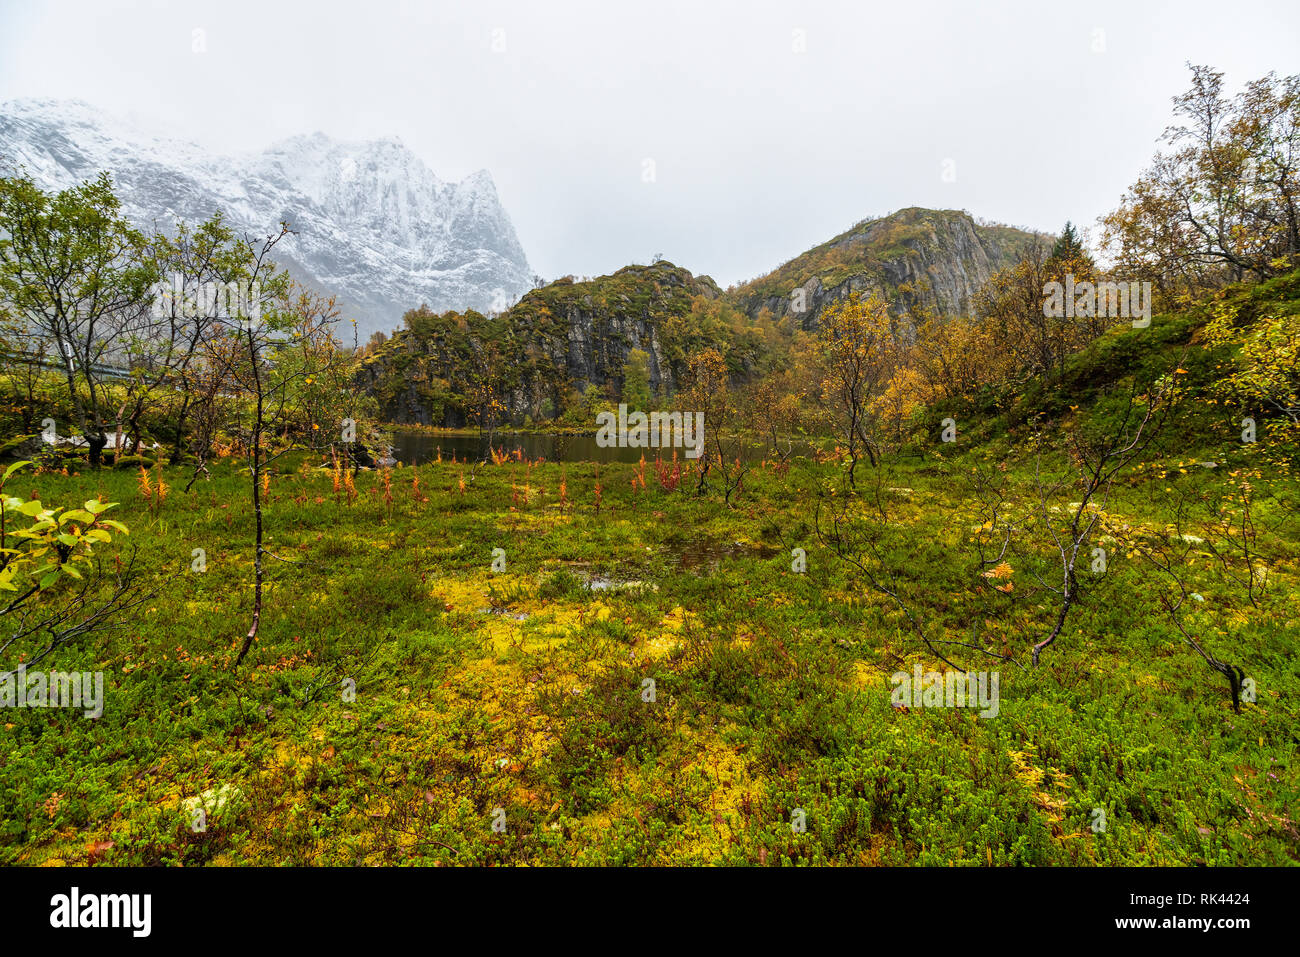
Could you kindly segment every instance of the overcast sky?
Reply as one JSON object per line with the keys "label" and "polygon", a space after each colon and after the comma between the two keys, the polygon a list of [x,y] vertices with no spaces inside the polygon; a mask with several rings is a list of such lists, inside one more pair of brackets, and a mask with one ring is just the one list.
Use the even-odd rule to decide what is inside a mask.
{"label": "overcast sky", "polygon": [[1224,70],[1232,88],[1268,72],[1300,73],[1300,3],[1107,2],[1103,3],[743,2],[416,2],[164,2],[32,3],[0,0],[0,97],[72,97],[221,152],[262,148],[278,138],[319,130],[342,140],[397,135],[445,180],[488,168],[536,273],[597,275],[658,254],[725,284],[755,277],[864,218],[911,205],[965,209],[980,217],[1056,232],[1066,219],[1091,227],[1146,165],[1169,118],[1170,98],[1187,88],[1186,60]]}

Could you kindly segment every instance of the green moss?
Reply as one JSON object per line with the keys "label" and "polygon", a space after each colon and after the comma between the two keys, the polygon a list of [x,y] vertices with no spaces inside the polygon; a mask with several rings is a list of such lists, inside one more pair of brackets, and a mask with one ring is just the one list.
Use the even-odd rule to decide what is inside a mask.
{"label": "green moss", "polygon": [[4,460],[13,456],[19,448],[37,438],[37,434],[23,435],[21,434],[9,439],[0,444],[0,460]]}
{"label": "green moss", "polygon": [[111,453],[106,453],[105,458],[105,464],[110,464],[119,469],[137,469],[141,468],[152,469],[156,463],[155,458],[139,455],[124,455],[114,459]]}

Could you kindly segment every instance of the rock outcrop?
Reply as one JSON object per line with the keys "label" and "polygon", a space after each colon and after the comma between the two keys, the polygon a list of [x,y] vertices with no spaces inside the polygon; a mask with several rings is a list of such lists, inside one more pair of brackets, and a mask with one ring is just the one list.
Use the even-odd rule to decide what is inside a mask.
{"label": "rock outcrop", "polygon": [[463,426],[474,411],[473,384],[485,374],[495,377],[493,384],[511,421],[548,419],[573,406],[592,386],[603,399],[620,395],[626,365],[633,350],[644,351],[651,390],[659,396],[676,392],[690,351],[701,330],[682,326],[696,298],[717,299],[721,292],[709,277],[694,277],[689,271],[663,261],[647,266],[627,266],[610,276],[579,282],[568,277],[527,293],[519,303],[499,316],[487,317],[475,312],[435,314],[425,309],[407,313],[405,327],[365,357],[362,386],[376,396],[383,416],[393,422],[453,427]]}
{"label": "rock outcrop", "polygon": [[916,301],[946,316],[969,313],[976,293],[994,272],[1014,264],[1035,241],[1050,242],[1050,238],[1010,227],[978,225],[965,211],[907,208],[884,218],[869,220],[807,252],[770,273],[727,293],[751,317],[766,309],[776,320],[793,314],[804,329],[816,329],[821,311],[828,305],[856,293],[864,296],[876,293],[902,307]]}

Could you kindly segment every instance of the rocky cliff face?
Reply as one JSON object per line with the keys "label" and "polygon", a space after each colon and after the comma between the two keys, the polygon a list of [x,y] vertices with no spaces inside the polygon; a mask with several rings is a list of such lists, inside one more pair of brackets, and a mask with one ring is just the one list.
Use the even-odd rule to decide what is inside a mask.
{"label": "rocky cliff face", "polygon": [[976,292],[994,272],[1014,264],[1033,242],[1051,239],[1010,227],[977,225],[966,212],[909,208],[880,219],[869,220],[794,259],[773,272],[727,293],[751,317],[766,309],[777,319],[791,314],[804,329],[816,329],[822,309],[855,293],[865,296],[876,293],[903,307],[916,301],[944,315],[968,314]]}
{"label": "rocky cliff face", "polygon": [[676,391],[697,330],[686,328],[681,320],[691,314],[694,297],[716,300],[721,293],[712,281],[663,261],[650,266],[629,266],[611,275],[579,283],[566,278],[526,294],[519,303],[499,316],[417,311],[406,316],[406,327],[366,357],[362,385],[378,397],[382,415],[393,422],[453,427],[465,425],[473,411],[472,384],[490,368],[493,386],[511,422],[550,418],[577,404],[591,386],[603,400],[621,395],[625,364],[633,350],[645,351],[651,390],[662,396]]}
{"label": "rocky cliff face", "polygon": [[640,349],[649,355],[648,367],[651,389],[664,395],[676,390],[680,373],[659,334],[666,319],[688,313],[692,295],[718,296],[718,289],[708,277],[698,278],[665,262],[649,267],[627,267],[606,280],[615,280],[612,286],[597,280],[566,287],[562,284],[530,294],[535,300],[522,302],[517,312],[522,319],[539,309],[561,317],[565,331],[562,353],[558,347],[548,350],[547,356],[553,365],[562,368],[580,393],[589,385],[621,387],[623,368],[631,351]]}

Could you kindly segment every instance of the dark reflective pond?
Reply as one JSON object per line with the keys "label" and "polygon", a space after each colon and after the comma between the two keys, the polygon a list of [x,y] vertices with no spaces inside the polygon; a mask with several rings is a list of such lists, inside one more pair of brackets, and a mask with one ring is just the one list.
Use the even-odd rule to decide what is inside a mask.
{"label": "dark reflective pond", "polygon": [[[517,450],[527,459],[557,462],[638,462],[643,454],[648,462],[653,462],[657,453],[670,460],[673,449],[599,447],[595,435],[569,435],[526,433],[497,433],[493,443],[497,450],[503,450],[512,455]],[[440,451],[443,460],[481,460],[488,455],[487,437],[474,434],[434,434],[419,432],[393,431],[394,458],[406,465],[417,465],[436,460]],[[795,455],[811,455],[816,449],[807,443],[795,443]],[[750,451],[761,456],[765,447],[755,444]],[[678,449],[678,458],[684,461],[684,450]]]}

